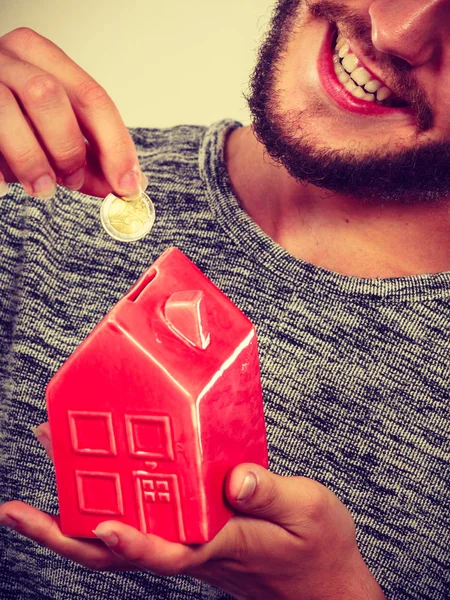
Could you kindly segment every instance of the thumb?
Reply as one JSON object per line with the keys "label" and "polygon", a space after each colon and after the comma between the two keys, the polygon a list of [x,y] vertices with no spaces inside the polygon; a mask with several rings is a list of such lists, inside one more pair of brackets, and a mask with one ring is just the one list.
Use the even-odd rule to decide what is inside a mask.
{"label": "thumb", "polygon": [[238,511],[273,522],[288,528],[293,528],[300,519],[303,512],[303,502],[309,491],[310,484],[315,482],[302,477],[284,477],[271,473],[260,465],[249,463],[245,463],[236,467],[229,473],[226,481],[225,490],[228,501]]}

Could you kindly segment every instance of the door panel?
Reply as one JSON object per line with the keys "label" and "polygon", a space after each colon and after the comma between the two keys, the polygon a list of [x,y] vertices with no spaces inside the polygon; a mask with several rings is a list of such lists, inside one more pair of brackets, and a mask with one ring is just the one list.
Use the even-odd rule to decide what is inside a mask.
{"label": "door panel", "polygon": [[134,472],[136,495],[139,514],[140,528],[144,532],[162,536],[172,541],[185,541],[183,516],[177,475],[169,474]]}

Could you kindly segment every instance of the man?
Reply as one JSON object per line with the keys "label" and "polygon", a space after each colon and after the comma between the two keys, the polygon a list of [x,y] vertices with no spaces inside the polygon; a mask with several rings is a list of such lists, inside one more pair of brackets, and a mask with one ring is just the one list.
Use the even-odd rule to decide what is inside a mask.
{"label": "man", "polygon": [[[209,128],[181,127],[166,131],[132,130],[137,156],[111,101],[100,88],[49,41],[28,30],[16,30],[0,40],[1,105],[0,146],[6,180],[21,182],[32,200],[16,185],[2,201],[2,423],[4,504],[0,510],[4,530],[3,598],[227,598],[296,599],[449,598],[450,589],[448,360],[450,356],[450,176],[450,0],[369,0],[319,1],[279,0],[253,78],[249,101],[254,120],[251,128],[224,121]],[[251,318],[257,327],[272,474],[254,465],[239,465],[228,476],[224,492],[237,514],[210,544],[193,547],[172,544],[111,520],[96,528],[97,542],[64,538],[51,514],[58,514],[51,466],[28,429],[45,420],[44,391],[51,376],[141,272],[169,245],[179,246]],[[119,244],[98,231],[98,197],[110,192],[132,196],[145,181],[136,167],[138,157],[158,213],[152,233],[136,244]],[[35,431],[51,458],[51,443],[45,423]],[[83,194],[60,187],[54,199],[56,181]],[[121,180],[121,175],[134,170],[134,178]]]}

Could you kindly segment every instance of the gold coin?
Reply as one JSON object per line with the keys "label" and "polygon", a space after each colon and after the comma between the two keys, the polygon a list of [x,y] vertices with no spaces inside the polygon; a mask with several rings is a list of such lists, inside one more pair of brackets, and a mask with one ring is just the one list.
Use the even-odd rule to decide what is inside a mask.
{"label": "gold coin", "polygon": [[146,193],[142,192],[141,196],[136,200],[131,201],[125,198],[118,197],[111,193],[103,201],[100,212],[102,225],[108,234],[115,239],[122,241],[135,241],[142,238],[152,229],[155,219],[155,211],[153,203]]}

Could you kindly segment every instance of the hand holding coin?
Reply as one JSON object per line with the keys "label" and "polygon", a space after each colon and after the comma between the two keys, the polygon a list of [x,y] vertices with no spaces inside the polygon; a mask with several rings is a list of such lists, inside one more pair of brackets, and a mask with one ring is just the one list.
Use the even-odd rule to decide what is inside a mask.
{"label": "hand holding coin", "polygon": [[56,184],[94,196],[104,197],[112,190],[120,196],[136,199],[147,184],[140,170],[134,143],[115,105],[105,90],[57,46],[49,40],[29,28],[20,27],[0,37],[0,90],[2,98],[2,109],[0,113],[0,196],[7,192],[7,182],[20,182],[29,195],[45,199],[51,198],[56,192]]}

